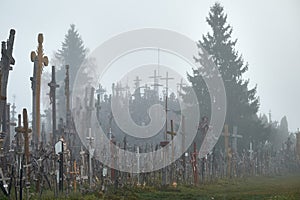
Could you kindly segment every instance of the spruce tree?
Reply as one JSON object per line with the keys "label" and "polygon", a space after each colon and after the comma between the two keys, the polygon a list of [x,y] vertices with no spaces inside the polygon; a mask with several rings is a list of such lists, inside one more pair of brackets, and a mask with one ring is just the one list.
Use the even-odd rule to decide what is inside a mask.
{"label": "spruce tree", "polygon": [[[76,29],[74,24],[71,24],[69,29],[66,35],[65,36],[64,42],[62,42],[62,46],[61,49],[59,49],[55,55],[56,59],[58,59],[63,66],[68,65],[70,66],[70,85],[73,85],[76,74],[78,70],[85,60],[86,58],[87,50],[84,45],[83,41],[81,37]],[[59,80],[63,80],[64,78],[64,66],[60,71],[58,78]]]}
{"label": "spruce tree", "polygon": [[[259,99],[256,94],[256,87],[249,89],[248,85],[250,80],[244,80],[243,75],[248,69],[248,64],[244,62],[243,58],[235,49],[236,41],[231,36],[233,29],[227,22],[227,15],[224,13],[223,8],[219,3],[215,3],[210,10],[209,15],[206,19],[212,30],[212,32],[202,36],[202,40],[199,41],[198,46],[205,49],[207,53],[211,56],[213,61],[217,67],[223,79],[227,98],[227,110],[225,123],[229,125],[229,129],[232,134],[232,126],[238,126],[238,133],[243,135],[243,139],[238,142],[239,146],[247,148],[249,144],[249,140],[254,140],[255,135],[262,131],[263,127],[259,119],[256,114],[259,107]],[[192,85],[192,87],[197,94],[201,115],[210,117],[211,108],[210,107],[211,101],[209,96],[209,92],[202,77],[204,75],[203,70],[200,68],[194,70],[192,75],[187,75]],[[200,62],[204,60],[199,57],[195,57],[195,62]],[[185,92],[189,93],[188,88]]]}
{"label": "spruce tree", "polygon": [[[60,66],[56,66],[60,69],[57,70],[57,80],[60,86],[57,92],[57,99],[58,97],[57,106],[57,111],[58,119],[61,118],[65,119],[66,114],[65,93],[64,81],[66,73],[65,65],[70,65],[69,72],[70,79],[69,84],[70,88],[70,92],[72,92],[74,82],[78,71],[81,66],[86,60],[87,50],[84,45],[84,43],[80,35],[76,29],[74,24],[71,24],[60,49],[55,53],[55,57],[56,61]],[[86,76],[86,74],[82,74],[79,76]]]}

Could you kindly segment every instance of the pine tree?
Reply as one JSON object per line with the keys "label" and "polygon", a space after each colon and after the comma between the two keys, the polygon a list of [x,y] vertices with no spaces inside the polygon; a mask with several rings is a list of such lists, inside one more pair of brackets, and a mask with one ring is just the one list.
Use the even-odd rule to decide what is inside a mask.
{"label": "pine tree", "polygon": [[[65,95],[64,78],[65,80],[65,65],[70,65],[69,72],[70,79],[69,83],[70,87],[70,92],[72,92],[73,85],[79,68],[83,65],[86,60],[87,50],[84,45],[83,41],[81,37],[76,29],[74,24],[71,24],[69,29],[65,37],[64,42],[62,42],[62,47],[55,53],[55,57],[56,63],[60,65],[57,71],[57,81],[60,86],[57,92],[57,99],[58,97],[57,106],[57,112],[58,118],[65,118],[66,114]],[[85,76],[85,74],[81,74],[81,76]]]}
{"label": "pine tree", "polygon": [[[205,49],[210,56],[220,72],[223,79],[227,98],[227,110],[225,123],[228,124],[231,132],[233,126],[238,126],[239,134],[243,135],[242,145],[246,148],[249,144],[249,140],[253,140],[256,134],[264,128],[256,114],[259,107],[259,99],[256,94],[256,87],[249,89],[248,85],[250,80],[244,80],[242,76],[248,69],[248,64],[244,62],[243,58],[235,49],[235,47],[237,40],[233,40],[231,36],[233,29],[227,22],[227,15],[224,13],[223,8],[219,3],[215,3],[211,8],[208,17],[205,19],[212,29],[212,33],[208,33],[202,37],[202,41],[199,41],[198,46]],[[193,74],[188,76],[193,88],[197,95],[199,103],[201,115],[210,117],[210,101],[209,92],[202,77],[204,71],[200,68],[193,71]],[[196,57],[194,61],[202,63],[203,59]]]}
{"label": "pine tree", "polygon": [[[63,66],[68,65],[70,66],[70,85],[73,85],[76,74],[78,70],[85,60],[86,58],[87,50],[84,45],[83,41],[81,37],[76,29],[74,24],[71,24],[67,34],[65,36],[64,42],[62,42],[62,46],[55,55],[56,59],[60,61],[60,62]],[[59,81],[63,80],[65,75],[64,71],[64,67],[60,70],[61,72],[58,72],[59,76],[57,77]]]}

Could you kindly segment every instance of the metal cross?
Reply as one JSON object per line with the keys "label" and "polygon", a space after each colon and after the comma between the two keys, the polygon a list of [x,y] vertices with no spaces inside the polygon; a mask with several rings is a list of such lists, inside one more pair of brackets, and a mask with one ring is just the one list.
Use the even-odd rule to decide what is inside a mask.
{"label": "metal cross", "polygon": [[49,96],[50,98],[50,102],[52,105],[52,135],[53,133],[52,140],[52,144],[54,145],[56,142],[56,109],[56,88],[60,87],[59,86],[56,82],[55,73],[55,66],[52,66],[52,78],[50,83],[48,83],[48,85],[50,88],[50,92]]}

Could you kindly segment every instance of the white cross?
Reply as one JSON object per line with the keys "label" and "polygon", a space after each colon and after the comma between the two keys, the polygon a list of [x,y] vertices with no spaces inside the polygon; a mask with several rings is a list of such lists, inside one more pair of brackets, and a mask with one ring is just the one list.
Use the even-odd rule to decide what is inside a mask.
{"label": "white cross", "polygon": [[250,147],[248,151],[249,151],[250,155],[250,160],[254,159],[253,158],[253,155],[252,142],[250,142]]}

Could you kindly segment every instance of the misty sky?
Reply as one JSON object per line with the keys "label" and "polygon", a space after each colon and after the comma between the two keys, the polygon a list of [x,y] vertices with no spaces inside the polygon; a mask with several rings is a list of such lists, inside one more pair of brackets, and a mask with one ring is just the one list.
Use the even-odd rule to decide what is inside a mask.
{"label": "misty sky", "polygon": [[[36,50],[38,33],[44,33],[44,46],[45,54],[51,59],[53,52],[60,48],[65,35],[71,24],[75,24],[86,46],[91,51],[103,42],[114,35],[129,30],[148,27],[170,29],[186,35],[197,42],[210,29],[205,20],[211,7],[215,1],[207,0],[163,0],[152,0],[146,1],[142,0],[102,1],[82,1],[76,2],[72,0],[58,1],[59,0],[43,1],[39,0],[33,1],[2,0],[0,4],[0,40],[7,40],[11,28],[17,29],[14,48],[14,56],[16,63],[9,76],[8,100],[12,102],[12,95],[16,94],[16,102],[19,113],[23,107],[31,108],[31,84],[29,79],[33,71],[33,64],[30,60],[30,51]],[[238,38],[237,49],[243,56],[245,61],[249,63],[249,70],[244,77],[250,79],[250,86],[257,85],[261,103],[260,112],[266,114],[272,109],[272,118],[279,121],[285,114],[288,119],[290,131],[295,132],[300,125],[299,117],[300,109],[299,103],[300,95],[299,91],[300,81],[300,0],[287,0],[277,1],[271,0],[261,1],[257,0],[239,1],[227,1],[219,1],[228,15],[227,21],[233,26],[233,37]]]}

